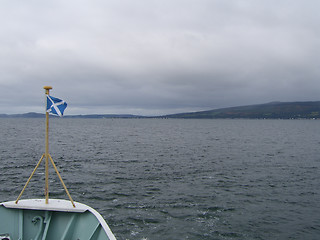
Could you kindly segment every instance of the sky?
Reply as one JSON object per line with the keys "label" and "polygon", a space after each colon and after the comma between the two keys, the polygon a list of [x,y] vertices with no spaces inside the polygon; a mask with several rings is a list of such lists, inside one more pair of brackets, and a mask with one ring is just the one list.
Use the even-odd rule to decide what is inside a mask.
{"label": "sky", "polygon": [[0,113],[44,112],[45,96],[43,87],[47,85],[52,86],[51,95],[65,100],[69,105],[64,114],[122,114],[155,115],[206,110],[229,107],[265,103],[275,101],[320,101],[320,27],[320,0],[67,0],[2,0],[0,11]]}

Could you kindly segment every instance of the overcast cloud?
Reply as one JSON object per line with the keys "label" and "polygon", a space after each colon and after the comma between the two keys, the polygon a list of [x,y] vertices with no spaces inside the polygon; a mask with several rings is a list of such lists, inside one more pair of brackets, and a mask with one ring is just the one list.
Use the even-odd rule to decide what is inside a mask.
{"label": "overcast cloud", "polygon": [[30,0],[26,1],[14,0],[2,0],[0,11],[0,113],[10,113],[41,112],[44,108],[44,85],[52,85],[51,95],[67,100],[69,105],[65,114],[112,113],[126,113],[150,115],[190,111],[205,110],[233,106],[262,103],[273,101],[319,101],[320,83],[320,37],[319,18],[320,1],[316,0],[70,0]]}

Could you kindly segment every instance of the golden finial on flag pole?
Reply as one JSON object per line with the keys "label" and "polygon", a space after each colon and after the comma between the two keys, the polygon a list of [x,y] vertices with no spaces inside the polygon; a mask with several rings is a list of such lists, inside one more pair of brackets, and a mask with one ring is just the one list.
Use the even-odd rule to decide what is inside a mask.
{"label": "golden finial on flag pole", "polygon": [[[46,86],[42,87],[46,90],[46,94],[49,94],[49,90],[53,89],[52,88],[51,86]],[[48,91],[48,92],[47,93],[47,91]]]}

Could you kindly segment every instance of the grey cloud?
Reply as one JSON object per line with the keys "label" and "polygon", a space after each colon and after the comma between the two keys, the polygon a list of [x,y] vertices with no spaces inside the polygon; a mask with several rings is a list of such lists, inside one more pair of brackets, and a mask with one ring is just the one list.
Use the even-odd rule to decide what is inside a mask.
{"label": "grey cloud", "polygon": [[[0,112],[39,111],[43,109],[41,105],[43,85],[50,85],[54,87],[52,93],[69,101],[70,113],[83,113],[97,111],[98,113],[129,112],[149,113],[200,110],[244,104],[262,103],[267,101],[318,100],[319,80],[319,27],[318,1],[304,1],[296,0],[286,1],[220,0],[128,1],[103,1],[99,0],[87,1],[30,1],[22,3],[16,0],[4,3],[0,11]],[[23,105],[18,104],[24,98]]]}

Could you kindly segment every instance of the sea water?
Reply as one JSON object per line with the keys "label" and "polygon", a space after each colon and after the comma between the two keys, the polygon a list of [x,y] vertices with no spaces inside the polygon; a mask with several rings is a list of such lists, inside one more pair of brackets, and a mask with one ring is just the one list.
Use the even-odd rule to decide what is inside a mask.
{"label": "sea water", "polygon": [[[118,239],[218,239],[320,239],[320,120],[229,120],[143,119],[85,119],[51,118],[50,123],[50,153],[58,168],[74,200],[91,206],[100,212]],[[45,119],[0,119],[0,201],[15,200],[44,151],[45,127]],[[21,198],[44,198],[44,163],[42,163]],[[52,168],[50,174],[50,198],[68,198]]]}

